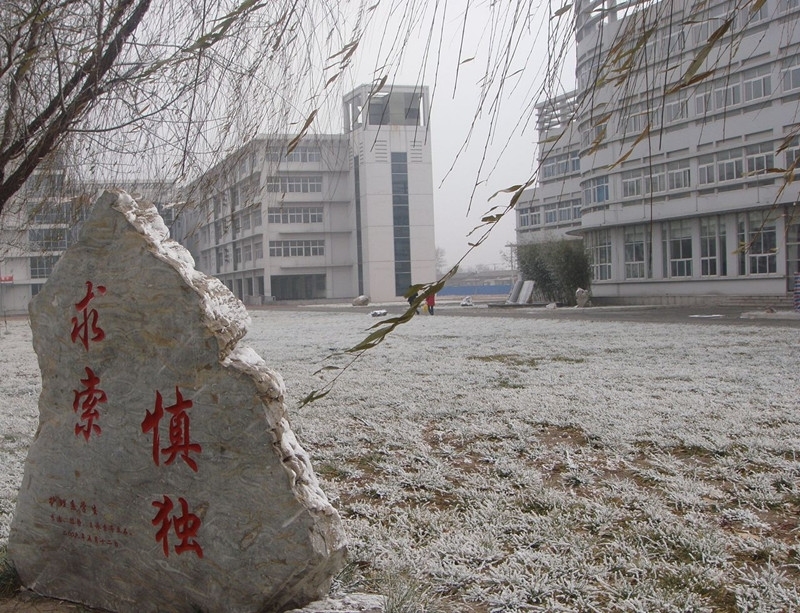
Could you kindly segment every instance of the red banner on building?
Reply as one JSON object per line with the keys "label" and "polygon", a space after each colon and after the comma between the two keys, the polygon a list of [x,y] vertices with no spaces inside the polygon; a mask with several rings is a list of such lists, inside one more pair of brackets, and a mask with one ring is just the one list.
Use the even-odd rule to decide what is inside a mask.
{"label": "red banner on building", "polygon": [[0,276],[0,283],[5,284],[9,284],[13,283],[14,277],[13,279],[13,275],[8,275],[10,276]]}

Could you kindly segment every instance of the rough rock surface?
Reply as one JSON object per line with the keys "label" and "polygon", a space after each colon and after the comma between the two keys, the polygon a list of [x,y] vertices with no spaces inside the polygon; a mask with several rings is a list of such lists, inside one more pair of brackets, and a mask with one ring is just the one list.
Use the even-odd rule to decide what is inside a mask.
{"label": "rough rock surface", "polygon": [[119,612],[171,611],[240,612],[280,611],[304,605],[327,594],[331,578],[340,568],[346,551],[340,518],[320,489],[307,455],[292,433],[285,413],[283,380],[251,350],[237,346],[250,320],[243,305],[218,281],[194,270],[190,253],[168,238],[168,232],[153,206],[138,204],[123,192],[106,192],[95,204],[78,241],[64,255],[30,308],[33,341],[42,375],[39,428],[28,455],[9,540],[9,555],[25,586],[40,594]]}

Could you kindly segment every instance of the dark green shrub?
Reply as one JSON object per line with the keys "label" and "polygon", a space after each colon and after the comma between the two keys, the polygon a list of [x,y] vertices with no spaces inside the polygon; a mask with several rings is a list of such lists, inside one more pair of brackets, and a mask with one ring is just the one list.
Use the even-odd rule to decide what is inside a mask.
{"label": "dark green shrub", "polygon": [[534,280],[535,290],[541,297],[550,302],[559,302],[570,305],[576,304],[575,292],[578,288],[589,289],[591,281],[591,271],[589,258],[583,246],[583,241],[562,239],[533,244],[517,245],[517,252],[520,271],[525,279]]}

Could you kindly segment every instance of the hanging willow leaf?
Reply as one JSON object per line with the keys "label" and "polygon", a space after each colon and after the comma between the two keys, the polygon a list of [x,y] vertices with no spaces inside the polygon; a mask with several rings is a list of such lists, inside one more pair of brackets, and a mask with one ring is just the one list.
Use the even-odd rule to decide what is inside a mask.
{"label": "hanging willow leaf", "polygon": [[313,390],[305,397],[298,403],[298,409],[304,407],[304,406],[322,398],[323,398],[329,394],[331,390],[329,389],[324,391]]}
{"label": "hanging willow leaf", "polygon": [[519,184],[510,187],[499,190],[490,196],[487,200],[491,200],[497,196],[503,193],[512,193],[517,191],[523,186]]}
{"label": "hanging willow leaf", "polygon": [[607,132],[606,128],[603,128],[593,141],[591,146],[586,155],[590,155],[594,153],[599,150],[602,145],[605,138]]}
{"label": "hanging willow leaf", "polygon": [[687,83],[695,75],[706,59],[713,47],[719,40],[730,28],[733,22],[733,17],[728,17],[720,27],[715,30],[709,38],[706,44],[700,49],[681,80]]}
{"label": "hanging willow leaf", "polygon": [[370,92],[368,97],[372,97],[376,93],[381,91],[386,83],[388,79],[388,75],[384,75],[373,87]]}
{"label": "hanging willow leaf", "polygon": [[687,81],[681,80],[668,90],[667,89],[666,94],[671,94],[687,87],[689,87],[709,78],[715,74],[716,70],[714,69],[697,74]]}
{"label": "hanging willow leaf", "polygon": [[573,5],[571,4],[566,4],[557,10],[553,15],[551,19],[553,18],[557,18],[566,13],[571,9]]}
{"label": "hanging willow leaf", "polygon": [[287,147],[287,155],[293,151],[298,145],[307,132],[309,128],[313,122],[315,117],[317,113],[317,109],[314,109],[306,120],[298,135],[292,139],[289,143]]}
{"label": "hanging willow leaf", "polygon": [[217,20],[216,24],[212,30],[200,37],[190,46],[181,50],[185,53],[191,54],[209,48],[224,38],[229,28],[237,22],[244,15],[248,13],[254,12],[264,7],[267,3],[256,0],[246,0],[226,15]]}
{"label": "hanging willow leaf", "polygon": [[532,180],[528,180],[524,185],[520,186],[520,188],[512,197],[509,203],[508,208],[513,209],[516,204],[519,200],[524,192],[525,188],[526,189],[535,182]]}
{"label": "hanging willow leaf", "polygon": [[793,141],[800,131],[800,128],[795,128],[787,135],[776,150],[776,153],[780,153],[785,150],[792,145]]}
{"label": "hanging willow leaf", "polygon": [[358,46],[358,41],[353,41],[343,46],[341,50],[331,55],[328,59],[333,59],[341,55],[344,55],[344,59],[351,57],[353,53],[354,53]]}
{"label": "hanging willow leaf", "polygon": [[456,274],[459,266],[456,265],[438,281],[434,283],[420,286],[423,291],[417,299],[402,315],[383,320],[370,327],[370,329],[378,328],[358,344],[345,350],[345,353],[359,353],[372,348],[383,342],[387,336],[399,326],[411,320],[416,314],[416,309],[418,304],[430,295],[438,293],[452,276]]}
{"label": "hanging willow leaf", "polygon": [[645,139],[650,133],[650,123],[648,123],[638,136],[627,152],[620,157],[611,165],[607,167],[609,170],[614,168],[619,165],[629,157],[632,153],[637,145]]}

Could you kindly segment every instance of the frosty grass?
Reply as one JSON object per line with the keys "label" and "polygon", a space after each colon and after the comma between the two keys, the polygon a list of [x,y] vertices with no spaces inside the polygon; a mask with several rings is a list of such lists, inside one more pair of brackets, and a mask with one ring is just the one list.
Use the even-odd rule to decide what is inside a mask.
{"label": "frosty grass", "polygon": [[[364,312],[338,313],[300,309],[251,312],[254,322],[245,341],[285,378],[290,419],[299,439],[311,455],[325,491],[342,516],[350,539],[350,563],[334,586],[341,590],[380,590],[390,576],[420,587],[429,611],[800,611],[800,406],[800,329],[789,327],[624,323],[477,317],[416,317],[346,371],[327,397],[298,410],[297,402],[337,373],[319,368],[345,364],[344,356],[325,358],[362,340],[373,321]],[[14,319],[0,330],[0,464],[0,546],[5,545],[27,448],[36,429],[39,375],[28,322]]]}

